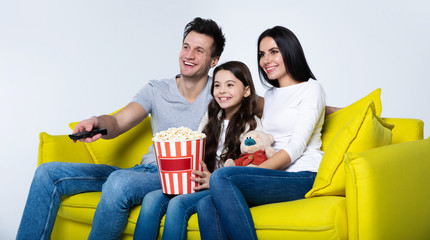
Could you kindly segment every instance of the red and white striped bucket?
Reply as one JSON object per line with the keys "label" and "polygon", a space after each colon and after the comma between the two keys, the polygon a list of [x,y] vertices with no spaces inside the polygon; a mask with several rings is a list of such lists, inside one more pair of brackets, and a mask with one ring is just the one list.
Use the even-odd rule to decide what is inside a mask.
{"label": "red and white striped bucket", "polygon": [[153,141],[162,189],[163,193],[168,194],[188,194],[196,192],[192,189],[200,184],[190,180],[192,175],[196,175],[191,173],[192,169],[202,171],[199,161],[204,159],[205,143],[205,138],[182,141]]}

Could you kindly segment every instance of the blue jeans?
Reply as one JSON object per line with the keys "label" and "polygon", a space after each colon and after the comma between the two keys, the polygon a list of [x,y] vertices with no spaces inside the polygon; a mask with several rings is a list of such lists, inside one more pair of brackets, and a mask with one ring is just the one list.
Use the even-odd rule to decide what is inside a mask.
{"label": "blue jeans", "polygon": [[267,169],[248,167],[227,167],[216,170],[211,176],[210,183],[211,195],[200,200],[197,207],[199,226],[202,239],[257,239],[256,233],[251,213],[249,207],[257,206],[265,204],[289,201],[305,198],[303,197],[312,187],[315,179],[316,173],[312,172],[287,172]]}
{"label": "blue jeans", "polygon": [[162,239],[187,239],[187,229],[188,221],[192,214],[196,213],[196,205],[199,200],[204,197],[209,196],[210,192],[209,190],[201,191],[189,194],[179,195],[167,195],[161,192],[163,190],[157,190],[147,194],[144,198],[138,220],[137,221],[134,236],[134,240],[151,239],[157,239],[161,218],[166,214]]}
{"label": "blue jeans", "polygon": [[142,165],[127,169],[122,169],[113,166],[93,164],[75,163],[50,162],[40,165],[37,169],[32,182],[24,211],[18,231],[17,239],[49,239],[52,231],[55,220],[61,201],[61,197],[86,192],[102,191],[101,198],[96,210],[89,239],[119,239],[127,222],[128,214],[130,209],[133,205],[140,204],[145,194],[151,191],[161,188],[158,173],[157,166],[152,164]]}

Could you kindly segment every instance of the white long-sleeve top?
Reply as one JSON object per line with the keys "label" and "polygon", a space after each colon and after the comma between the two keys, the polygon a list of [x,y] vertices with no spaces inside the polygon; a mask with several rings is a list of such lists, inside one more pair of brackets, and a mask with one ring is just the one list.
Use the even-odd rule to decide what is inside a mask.
{"label": "white long-sleeve top", "polygon": [[283,149],[288,153],[291,159],[291,164],[284,170],[291,172],[308,171],[317,172],[324,152],[320,150],[322,144],[321,137],[321,131],[324,120],[325,110],[325,94],[323,88],[317,81],[311,79],[306,82],[280,88],[272,88],[266,91],[264,98],[264,108],[262,122],[265,131],[273,135],[275,140],[274,147],[276,151]]}

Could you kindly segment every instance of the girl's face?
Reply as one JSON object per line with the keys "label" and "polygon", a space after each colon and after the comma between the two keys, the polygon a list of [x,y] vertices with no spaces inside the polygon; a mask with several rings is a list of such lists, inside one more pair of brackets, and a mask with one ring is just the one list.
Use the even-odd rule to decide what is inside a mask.
{"label": "girl's face", "polygon": [[278,80],[281,86],[283,81],[287,78],[289,78],[289,74],[287,72],[282,55],[275,41],[272,37],[264,37],[261,41],[259,45],[259,54],[260,58],[259,63],[260,67],[264,70],[270,80]]}
{"label": "girl's face", "polygon": [[243,83],[233,75],[230,71],[224,70],[219,70],[214,77],[214,86],[213,95],[216,101],[221,108],[225,110],[226,119],[230,119],[230,118],[240,107],[243,98],[250,96],[250,90],[249,86],[245,87]]}

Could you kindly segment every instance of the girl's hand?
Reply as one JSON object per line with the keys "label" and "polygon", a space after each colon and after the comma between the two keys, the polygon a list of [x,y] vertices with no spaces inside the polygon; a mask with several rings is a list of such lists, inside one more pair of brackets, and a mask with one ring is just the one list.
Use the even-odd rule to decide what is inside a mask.
{"label": "girl's hand", "polygon": [[193,188],[196,192],[197,191],[205,189],[209,189],[209,182],[211,174],[212,173],[208,171],[206,164],[202,161],[200,161],[203,171],[194,170],[193,169],[192,174],[198,175],[200,177],[191,177],[191,180],[197,182],[201,185]]}

